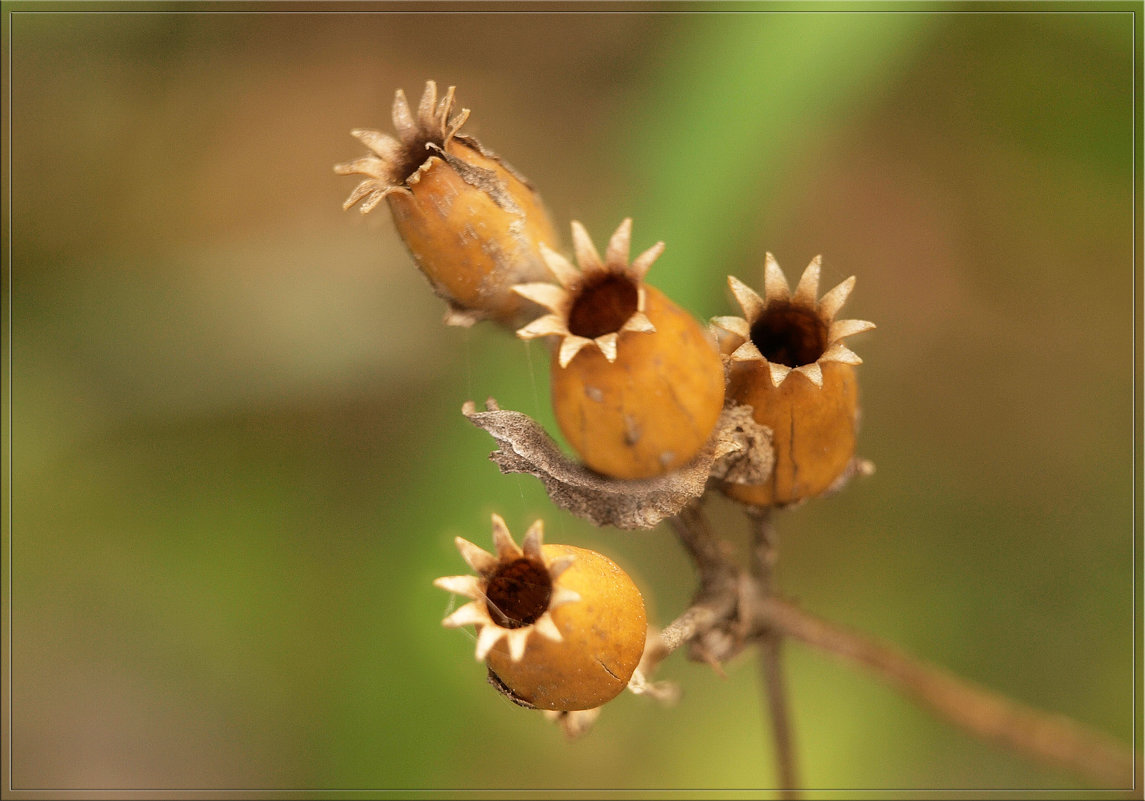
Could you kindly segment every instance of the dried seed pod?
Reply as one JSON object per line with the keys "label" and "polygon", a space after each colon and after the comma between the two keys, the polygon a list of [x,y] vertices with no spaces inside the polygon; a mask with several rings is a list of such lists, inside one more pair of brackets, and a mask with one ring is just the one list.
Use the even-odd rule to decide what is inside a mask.
{"label": "dried seed pod", "polygon": [[458,549],[477,575],[438,578],[435,586],[473,599],[442,621],[447,628],[474,624],[477,629],[476,658],[486,662],[494,683],[520,704],[547,710],[571,711],[597,708],[623,691],[642,657],[647,628],[644,600],[632,580],[612,561],[597,552],[568,545],[543,545],[543,528],[540,519],[531,526],[519,548],[513,540],[501,516],[492,515],[496,556],[459,537],[455,539]]}
{"label": "dried seed pod", "polygon": [[537,193],[524,178],[471,137],[457,133],[470,113],[465,108],[453,116],[454,86],[438,102],[436,84],[428,80],[415,117],[401,89],[396,94],[392,115],[397,138],[372,130],[352,131],[374,154],[335,166],[336,173],[366,175],[343,205],[347,209],[359,202],[363,214],[387,200],[396,228],[436,293],[449,304],[448,323],[465,326],[485,317],[514,328],[538,311],[509,289],[514,284],[549,279],[538,246],[543,243],[553,246],[557,242],[549,217]]}
{"label": "dried seed pod", "polygon": [[561,432],[589,468],[614,478],[631,479],[655,477],[688,463],[710,439],[723,407],[725,373],[712,336],[686,312],[642,279],[664,247],[660,242],[629,263],[631,220],[625,219],[610,239],[603,262],[584,228],[576,221],[571,225],[579,270],[557,253],[542,247],[544,258],[560,284],[525,284],[514,290],[551,311],[518,331],[520,338],[559,337],[552,364],[552,402]]}
{"label": "dried seed pod", "polygon": [[745,316],[713,318],[712,323],[721,335],[721,350],[729,356],[728,399],[752,406],[755,421],[771,429],[775,463],[768,480],[761,484],[722,483],[726,495],[753,506],[781,506],[820,494],[842,475],[854,455],[857,412],[857,382],[854,367],[862,360],[841,342],[845,337],[875,328],[873,322],[834,319],[852,290],[855,278],[851,276],[817,300],[821,262],[818,256],[806,268],[793,294],[774,256],[766,254],[763,298],[733,276],[727,281]]}

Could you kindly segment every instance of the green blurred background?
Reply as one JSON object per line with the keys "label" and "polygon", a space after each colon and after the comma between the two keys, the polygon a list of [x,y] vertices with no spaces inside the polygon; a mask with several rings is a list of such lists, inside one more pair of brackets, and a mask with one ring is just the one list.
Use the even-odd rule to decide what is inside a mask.
{"label": "green blurred background", "polygon": [[[879,325],[855,340],[865,405],[859,451],[879,468],[839,496],[779,515],[782,589],[810,611],[889,640],[1013,698],[1081,720],[1129,744],[1139,719],[1134,577],[1134,205],[1134,16],[1123,13],[1007,13],[794,13],[710,13],[716,6],[639,7],[642,13],[475,13],[32,13],[33,6],[5,5],[11,65],[11,724],[13,788],[411,790],[608,788],[701,794],[773,787],[772,750],[760,717],[755,656],[727,665],[726,680],[677,653],[662,670],[685,689],[675,709],[627,694],[609,706],[588,738],[571,743],[538,715],[510,705],[486,684],[469,635],[439,626],[456,601],[430,585],[435,576],[465,572],[452,537],[489,544],[489,513],[502,513],[516,535],[541,516],[549,539],[603,549],[636,576],[660,625],[687,605],[694,578],[670,531],[598,531],[551,506],[534,478],[501,475],[487,457],[495,443],[459,414],[463,401],[491,396],[550,425],[546,350],[485,327],[451,330],[382,208],[366,217],[340,209],[355,180],[334,175],[332,165],[364,154],[350,128],[387,129],[394,89],[416,97],[427,78],[456,87],[473,133],[535,182],[562,228],[579,218],[601,243],[624,216],[634,216],[634,249],[668,243],[649,279],[701,318],[734,312],[725,275],[759,283],[767,250],[794,276],[822,253],[825,289],[852,274],[859,280],[844,313]],[[1085,788],[1084,782],[967,737],[857,670],[793,643],[786,651],[800,764],[807,788],[843,791]],[[712,519],[738,544],[746,534],[737,510],[713,498]]]}

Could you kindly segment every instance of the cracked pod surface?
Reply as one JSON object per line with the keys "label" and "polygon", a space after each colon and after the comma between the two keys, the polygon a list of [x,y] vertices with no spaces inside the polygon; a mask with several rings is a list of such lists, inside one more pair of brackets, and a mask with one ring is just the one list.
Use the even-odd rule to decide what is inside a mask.
{"label": "cracked pod surface", "polygon": [[551,311],[517,332],[525,339],[550,335],[560,338],[553,354],[551,377],[552,401],[556,420],[567,441],[589,468],[620,480],[648,478],[676,469],[694,458],[711,437],[724,405],[724,371],[714,340],[698,322],[659,291],[643,282],[644,275],[664,248],[660,242],[629,263],[631,220],[626,218],[612,236],[602,261],[583,226],[576,222],[571,225],[579,270],[557,253],[542,248],[547,263],[561,285],[535,284],[515,287],[516,291]]}
{"label": "cracked pod surface", "polygon": [[541,709],[567,711],[597,708],[619,694],[627,685],[642,656],[648,626],[642,594],[625,572],[601,553],[570,545],[544,544],[541,520],[534,523],[518,548],[500,516],[492,516],[496,556],[459,537],[456,546],[478,575],[445,577],[434,582],[437,586],[473,599],[442,621],[448,628],[472,624],[477,628],[476,658],[484,660],[497,685],[519,703]]}
{"label": "cracked pod surface", "polygon": [[817,256],[804,271],[793,294],[775,258],[768,253],[765,264],[765,288],[763,297],[732,276],[727,282],[744,313],[743,317],[716,317],[711,323],[723,332],[720,349],[728,356],[728,399],[752,406],[754,421],[771,428],[774,465],[769,479],[761,484],[721,483],[721,490],[730,497],[753,506],[784,506],[823,493],[843,474],[854,455],[858,409],[857,379],[854,368],[862,360],[841,342],[845,337],[875,328],[873,322],[834,319],[853,288],[854,277],[849,278],[817,300],[821,261]]}
{"label": "cracked pod surface", "polygon": [[556,237],[544,205],[531,185],[497,156],[480,145],[474,138],[458,133],[470,113],[465,108],[452,117],[454,87],[438,102],[435,82],[428,81],[415,117],[401,89],[396,92],[392,118],[398,138],[373,130],[352,131],[374,154],[335,166],[336,173],[369,176],[356,187],[343,206],[347,209],[360,201],[363,214],[386,200],[396,228],[414,259],[437,293],[449,306],[448,323],[465,326],[485,317],[513,328],[536,313],[536,308],[510,290],[515,283],[547,280],[548,273],[538,248],[541,243],[555,245]]}

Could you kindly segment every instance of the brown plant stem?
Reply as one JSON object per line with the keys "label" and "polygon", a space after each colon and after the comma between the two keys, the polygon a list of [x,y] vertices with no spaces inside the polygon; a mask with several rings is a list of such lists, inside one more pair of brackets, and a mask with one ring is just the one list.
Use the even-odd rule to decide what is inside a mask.
{"label": "brown plant stem", "polygon": [[695,503],[684,507],[676,517],[671,518],[681,542],[700,572],[700,594],[720,588],[721,580],[733,579],[737,569],[729,560],[724,545],[711,530],[706,518]]}
{"label": "brown plant stem", "polygon": [[[800,797],[798,775],[787,690],[782,661],[782,634],[773,627],[759,633],[760,664],[771,728],[771,734],[776,753],[776,762],[781,798],[794,800]],[[771,522],[770,509],[749,515],[752,525],[753,542],[751,565],[757,594],[763,602],[775,596],[774,568],[778,558],[776,534]]]}
{"label": "brown plant stem", "polygon": [[[1115,739],[1068,717],[1030,707],[962,678],[941,667],[915,657],[897,647],[814,615],[775,594],[771,569],[776,558],[774,532],[766,516],[753,511],[752,575],[746,575],[726,554],[726,544],[714,535],[697,506],[689,506],[672,522],[681,541],[698,568],[699,586],[693,604],[662,631],[659,661],[684,644],[689,644],[692,657],[717,664],[735,657],[748,643],[759,642],[766,675],[779,675],[768,666],[778,663],[778,655],[768,656],[765,642],[789,637],[868,670],[934,713],[973,735],[1060,769],[1071,771],[1106,789],[1130,789],[1141,769],[1131,749]],[[775,679],[767,678],[767,688],[777,752],[791,748],[789,724],[779,722],[788,716],[785,709],[775,712],[776,698],[785,697],[781,690],[769,688]],[[796,788],[794,754],[786,758],[777,753],[781,776],[790,771],[782,784],[789,789]]]}
{"label": "brown plant stem", "polygon": [[740,599],[736,591],[742,584],[739,568],[728,558],[725,543],[714,535],[697,506],[693,504],[683,508],[678,515],[670,519],[681,543],[690,556],[698,571],[698,586],[691,607],[665,628],[660,636],[664,646],[661,659],[685,643],[690,643],[691,657],[708,662],[720,673],[719,665],[742,650],[743,638],[742,626],[732,635]]}
{"label": "brown plant stem", "polygon": [[824,620],[802,610],[788,601],[773,597],[760,601],[759,618],[765,627],[866,668],[941,717],[980,737],[1060,768],[1071,770],[1108,789],[1128,789],[1133,786],[1134,762],[1132,751],[1117,741],[1070,718],[1029,707],[912,656],[898,648]]}

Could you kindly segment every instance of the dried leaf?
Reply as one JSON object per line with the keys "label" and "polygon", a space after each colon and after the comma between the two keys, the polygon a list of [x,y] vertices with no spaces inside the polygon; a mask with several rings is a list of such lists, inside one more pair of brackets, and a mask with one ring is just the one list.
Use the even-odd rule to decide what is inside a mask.
{"label": "dried leaf", "polygon": [[735,444],[724,455],[716,459],[710,471],[711,477],[735,484],[762,484],[769,478],[774,462],[774,452],[772,446],[772,432],[769,428],[756,422],[753,417],[751,405],[731,405],[726,407],[720,422],[720,434],[727,443]]}
{"label": "dried leaf", "polygon": [[[692,462],[667,474],[649,479],[625,480],[602,476],[565,455],[544,429],[524,413],[500,409],[490,397],[483,412],[477,411],[474,402],[466,402],[462,411],[470,421],[493,436],[500,447],[490,457],[504,473],[524,473],[536,476],[543,482],[552,501],[558,506],[599,526],[611,525],[623,529],[647,529],[676,514],[685,506],[703,494],[713,465],[719,461],[722,474],[747,459],[758,462],[761,456],[743,454],[736,458],[749,442],[759,443],[763,435],[757,431],[750,438],[743,434],[750,416],[750,407],[731,407],[725,410],[710,442]],[[768,448],[754,448],[764,454],[768,472],[770,468],[770,432],[765,429]]]}

